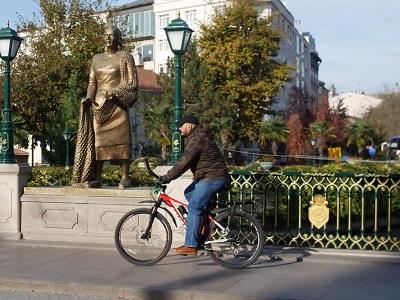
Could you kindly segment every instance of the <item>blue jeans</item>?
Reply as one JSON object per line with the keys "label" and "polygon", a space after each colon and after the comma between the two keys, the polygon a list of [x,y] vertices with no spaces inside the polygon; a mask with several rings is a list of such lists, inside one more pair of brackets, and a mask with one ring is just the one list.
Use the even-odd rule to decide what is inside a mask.
{"label": "blue jeans", "polygon": [[205,213],[210,202],[218,191],[224,187],[228,182],[228,178],[225,179],[209,180],[204,179],[199,181],[194,181],[186,188],[184,192],[185,196],[189,203],[188,206],[188,214],[185,241],[185,246],[190,247],[197,247],[199,239],[199,228],[202,223]]}

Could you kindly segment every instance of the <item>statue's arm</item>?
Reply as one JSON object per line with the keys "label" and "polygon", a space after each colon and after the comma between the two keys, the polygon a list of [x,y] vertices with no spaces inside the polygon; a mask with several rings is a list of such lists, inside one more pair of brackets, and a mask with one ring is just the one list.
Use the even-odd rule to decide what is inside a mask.
{"label": "statue's arm", "polygon": [[87,92],[85,99],[82,100],[85,102],[94,102],[97,90],[97,81],[95,71],[95,67],[94,62],[92,59],[89,75],[89,81],[88,85]]}

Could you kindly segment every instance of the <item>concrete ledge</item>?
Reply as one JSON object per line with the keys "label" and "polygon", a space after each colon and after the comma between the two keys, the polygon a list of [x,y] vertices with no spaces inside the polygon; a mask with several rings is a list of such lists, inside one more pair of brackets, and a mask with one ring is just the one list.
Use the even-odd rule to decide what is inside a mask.
{"label": "concrete ledge", "polygon": [[62,186],[60,187],[25,187],[24,192],[25,195],[38,195],[45,196],[43,195],[58,196],[68,196],[101,197],[111,197],[134,198],[142,198],[149,197],[151,194],[150,188],[145,187],[141,187],[124,189],[119,189],[116,187],[105,187],[98,189],[79,189],[67,186]]}
{"label": "concrete ledge", "polygon": [[[150,188],[143,187],[139,188],[119,189],[115,187],[96,189],[77,189],[70,187],[26,187],[25,192],[21,198],[21,231],[24,239],[29,240],[61,241],[83,243],[87,242],[113,244],[115,227],[120,218],[127,212],[135,208],[152,206],[152,198]],[[180,243],[183,239],[183,231],[177,228],[175,241]]]}

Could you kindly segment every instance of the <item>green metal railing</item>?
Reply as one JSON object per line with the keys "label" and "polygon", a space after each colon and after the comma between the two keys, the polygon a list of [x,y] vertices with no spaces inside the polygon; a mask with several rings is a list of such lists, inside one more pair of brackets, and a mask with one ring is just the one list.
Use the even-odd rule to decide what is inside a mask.
{"label": "green metal railing", "polygon": [[[254,215],[261,221],[265,232],[266,244],[273,245],[299,247],[312,247],[346,249],[400,251],[400,175],[358,175],[342,173],[338,174],[288,173],[273,173],[231,172],[232,183],[230,191],[219,195],[218,200],[220,204],[227,200],[231,202],[237,202]],[[329,221],[320,229],[314,228],[308,219],[308,210],[311,200],[317,195],[321,195],[328,201],[329,215]]]}

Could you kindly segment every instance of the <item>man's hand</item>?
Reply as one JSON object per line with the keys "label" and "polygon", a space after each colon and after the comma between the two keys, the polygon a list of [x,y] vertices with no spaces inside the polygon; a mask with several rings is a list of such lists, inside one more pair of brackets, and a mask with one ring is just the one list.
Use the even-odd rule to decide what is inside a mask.
{"label": "man's hand", "polygon": [[159,178],[159,182],[163,183],[161,184],[166,184],[170,183],[170,181],[165,174],[164,176],[160,176]]}

